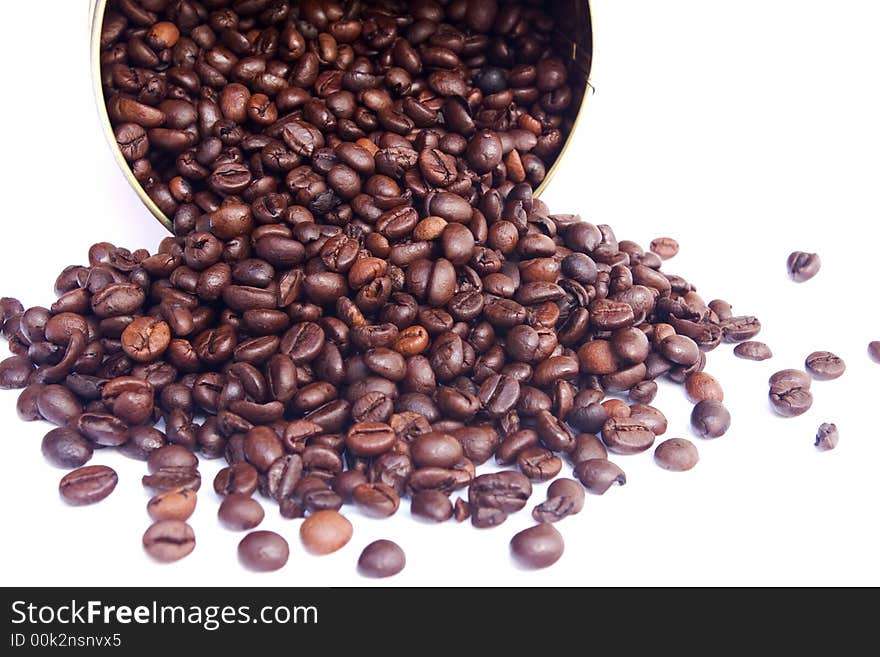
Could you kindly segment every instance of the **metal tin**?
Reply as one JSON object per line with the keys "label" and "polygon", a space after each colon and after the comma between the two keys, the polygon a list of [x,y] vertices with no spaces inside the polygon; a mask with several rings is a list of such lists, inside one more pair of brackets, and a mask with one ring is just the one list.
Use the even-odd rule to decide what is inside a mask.
{"label": "metal tin", "polygon": [[[537,197],[546,189],[569,149],[576,131],[584,116],[593,56],[593,35],[591,14],[588,0],[550,0],[549,4],[557,26],[557,42],[562,45],[560,52],[572,62],[570,72],[574,97],[567,120],[570,125],[567,138],[560,153],[535,192]],[[172,230],[172,222],[158,207],[135,177],[117,144],[108,114],[101,84],[100,57],[100,41],[103,18],[109,0],[90,0],[91,29],[90,46],[93,88],[104,134],[115,159],[125,178],[147,208],[168,230]]]}

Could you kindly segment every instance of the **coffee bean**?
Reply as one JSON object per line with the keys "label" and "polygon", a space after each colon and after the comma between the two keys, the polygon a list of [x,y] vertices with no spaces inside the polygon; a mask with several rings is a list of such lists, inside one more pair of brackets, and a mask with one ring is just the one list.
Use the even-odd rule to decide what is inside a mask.
{"label": "coffee bean", "polygon": [[568,454],[568,458],[576,465],[583,461],[591,459],[607,459],[607,451],[605,447],[598,437],[592,434],[586,433],[576,435],[574,449]]}
{"label": "coffee bean", "polygon": [[836,379],[844,374],[846,367],[845,363],[841,358],[830,352],[826,351],[817,351],[812,353],[806,358],[805,365],[806,369],[814,379],[821,380],[831,380]]}
{"label": "coffee bean", "polygon": [[482,529],[494,527],[504,523],[508,517],[508,513],[498,508],[490,507],[470,507],[470,517],[472,526],[476,528]]}
{"label": "coffee bean", "polygon": [[230,529],[239,531],[252,529],[260,524],[264,517],[264,510],[258,501],[247,495],[233,493],[224,497],[218,510],[218,518],[223,525]]}
{"label": "coffee bean", "polygon": [[620,454],[634,454],[647,450],[653,445],[655,438],[655,433],[643,423],[636,419],[628,418],[618,418],[612,417],[607,420],[602,431],[603,441],[610,451]]}
{"label": "coffee bean", "polygon": [[147,505],[147,510],[150,517],[154,522],[168,520],[187,521],[194,511],[197,499],[196,492],[187,489],[162,492],[151,498]]}
{"label": "coffee bean", "polygon": [[725,434],[729,428],[731,420],[729,411],[720,401],[712,400],[704,400],[695,405],[691,415],[691,425],[696,434],[703,438],[716,438]]}
{"label": "coffee bean", "polygon": [[868,352],[870,357],[876,362],[880,363],[880,341],[871,341],[868,346]]}
{"label": "coffee bean", "polygon": [[695,445],[686,439],[673,438],[665,441],[658,445],[654,452],[654,460],[660,467],[666,470],[679,472],[689,470],[695,466],[699,459],[698,451]]}
{"label": "coffee bean", "polygon": [[510,541],[511,554],[519,565],[524,568],[535,569],[550,567],[560,559],[564,550],[564,541],[562,536],[551,524],[543,523],[517,533]]}
{"label": "coffee bean", "polygon": [[127,326],[121,336],[123,350],[132,359],[139,362],[147,362],[155,360],[162,355],[170,343],[171,337],[171,332],[168,324],[163,321],[150,317],[139,317]]}
{"label": "coffee bean", "polygon": [[60,385],[48,385],[40,390],[37,399],[37,408],[41,417],[54,424],[61,426],[71,423],[82,411],[82,404],[69,389]]}
{"label": "coffee bean", "polygon": [[451,518],[453,514],[453,508],[452,503],[447,495],[440,491],[428,489],[417,492],[413,495],[411,503],[411,514],[417,518],[434,522],[443,522]]}
{"label": "coffee bean", "polygon": [[724,396],[722,388],[716,379],[710,375],[704,372],[696,372],[688,376],[685,382],[686,390],[689,399],[695,404],[704,400],[710,400],[723,401]]}
{"label": "coffee bean", "polygon": [[626,475],[617,465],[605,459],[595,458],[582,461],[576,465],[574,472],[575,476],[583,485],[588,492],[599,495],[604,494],[613,484],[626,485]]}
{"label": "coffee bean", "polygon": [[555,480],[548,488],[548,499],[533,509],[532,516],[539,523],[551,523],[556,522],[568,516],[579,513],[583,508],[585,500],[584,488],[578,482],[571,479],[561,478]]}
{"label": "coffee bean", "polygon": [[195,549],[195,536],[191,527],[185,522],[178,520],[162,520],[151,525],[143,535],[143,545],[146,552],[153,558],[158,561],[167,563],[177,561],[189,555]]}
{"label": "coffee bean", "polygon": [[377,578],[382,578],[394,576],[403,570],[406,564],[406,558],[404,552],[396,543],[385,539],[381,539],[371,543],[364,548],[358,560],[358,572],[366,577]]}
{"label": "coffee bean", "polygon": [[145,487],[158,492],[181,489],[188,489],[196,491],[200,488],[201,482],[201,478],[198,470],[190,467],[162,467],[154,473],[142,477],[142,483]]}
{"label": "coffee bean", "polygon": [[504,471],[495,473],[481,475],[475,478],[468,487],[468,502],[472,508],[486,508],[495,509],[508,513],[516,512],[524,507],[531,495],[532,489],[530,481],[522,474],[512,471]]}
{"label": "coffee bean", "polygon": [[754,337],[760,332],[761,328],[760,322],[757,318],[749,316],[741,316],[739,317],[730,317],[720,322],[723,334],[724,341],[729,342],[740,342]]}
{"label": "coffee bean", "polygon": [[777,413],[785,417],[794,417],[804,413],[812,407],[813,397],[810,391],[811,381],[811,376],[800,370],[787,369],[776,373],[769,379],[769,398],[772,406]]}
{"label": "coffee bean", "polygon": [[300,537],[306,550],[312,554],[325,555],[337,551],[346,545],[352,537],[353,529],[351,523],[343,516],[336,511],[330,510],[324,510],[315,513],[306,518],[300,528]]}
{"label": "coffee bean", "polygon": [[400,497],[395,489],[385,484],[378,482],[360,484],[352,492],[352,498],[356,506],[367,516],[379,518],[388,517],[396,513],[400,503]]}
{"label": "coffee bean", "polygon": [[0,389],[15,389],[24,388],[27,384],[34,370],[33,365],[29,359],[23,356],[12,356],[0,362]]}
{"label": "coffee bean", "polygon": [[821,267],[821,260],[817,254],[812,254],[799,251],[795,251],[790,254],[787,261],[787,267],[790,277],[796,282],[804,282],[809,280],[815,276],[819,271]]}
{"label": "coffee bean", "polygon": [[659,237],[651,241],[650,246],[650,250],[660,256],[661,259],[666,260],[672,258],[678,254],[679,248],[678,242],[672,238],[666,237]]}
{"label": "coffee bean", "polygon": [[521,471],[532,481],[546,481],[558,475],[562,467],[562,461],[549,450],[539,447],[531,447],[520,451],[517,457],[517,464]]}
{"label": "coffee bean", "polygon": [[112,493],[118,481],[118,475],[111,467],[100,465],[93,465],[81,467],[66,474],[61,480],[59,486],[59,491],[62,497],[69,505],[86,505],[101,501]]}
{"label": "coffee bean", "polygon": [[839,432],[835,424],[831,423],[823,423],[818,430],[815,439],[815,447],[821,451],[827,451],[836,448],[839,441]]}
{"label": "coffee bean", "polygon": [[55,466],[65,468],[80,468],[92,458],[93,448],[90,442],[78,432],[69,428],[56,428],[49,431],[43,438],[41,447],[44,457]]}
{"label": "coffee bean", "polygon": [[[252,495],[257,490],[258,482],[258,473],[255,467],[248,463],[236,463],[220,470],[213,480],[214,491],[219,495],[239,494]],[[269,477],[271,482],[272,471],[270,467]]]}
{"label": "coffee bean", "polygon": [[417,436],[413,442],[410,449],[413,461],[417,467],[427,467],[450,468],[460,461],[464,455],[461,443],[454,437],[448,434],[434,431]]}
{"label": "coffee bean", "polygon": [[766,360],[772,357],[772,352],[768,346],[762,342],[752,341],[748,341],[738,344],[734,349],[734,354],[739,357],[747,360],[760,361]]}
{"label": "coffee bean", "polygon": [[258,572],[267,572],[279,570],[287,563],[289,556],[289,546],[286,540],[275,532],[261,530],[248,533],[238,544],[238,559],[248,569]]}

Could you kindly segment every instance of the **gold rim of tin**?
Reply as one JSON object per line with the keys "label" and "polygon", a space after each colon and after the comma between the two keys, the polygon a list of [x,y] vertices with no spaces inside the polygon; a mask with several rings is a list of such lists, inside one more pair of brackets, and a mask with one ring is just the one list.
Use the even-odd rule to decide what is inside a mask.
{"label": "gold rim of tin", "polygon": [[[101,53],[100,41],[104,15],[108,0],[90,0],[91,26],[91,36],[90,51],[93,87],[102,130],[116,162],[126,180],[149,211],[167,229],[173,232],[173,223],[149,196],[144,188],[136,178],[118,146],[108,114],[101,81],[100,57]],[[575,68],[580,67],[578,72],[583,76],[584,88],[577,107],[569,133],[557,157],[534,194],[537,198],[545,191],[569,150],[585,114],[586,101],[590,91],[589,83],[595,51],[593,43],[592,17],[588,0],[574,2],[575,15],[573,19],[576,26],[585,28],[586,34],[582,31],[577,35],[578,40],[563,37],[569,50],[567,55]],[[580,40],[585,38],[586,42]]]}

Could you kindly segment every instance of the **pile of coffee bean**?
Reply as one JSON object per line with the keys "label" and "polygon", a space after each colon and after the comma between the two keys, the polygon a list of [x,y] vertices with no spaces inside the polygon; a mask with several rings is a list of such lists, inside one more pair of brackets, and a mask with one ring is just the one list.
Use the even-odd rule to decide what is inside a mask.
{"label": "pile of coffee bean", "polygon": [[[188,523],[200,488],[199,456],[228,463],[212,482],[224,526],[248,533],[239,545],[239,560],[254,570],[274,570],[286,564],[290,548],[282,535],[257,529],[271,500],[284,518],[302,518],[300,540],[311,554],[331,554],[351,541],[353,526],[340,510],[351,504],[372,518],[394,515],[408,496],[412,516],[435,522],[468,520],[477,528],[495,527],[529,504],[533,483],[554,479],[569,464],[577,480],[557,479],[531,514],[539,524],[513,538],[511,552],[524,567],[545,567],[559,559],[565,544],[552,524],[582,510],[585,490],[597,495],[626,482],[625,472],[607,456],[644,453],[667,431],[667,419],[652,403],[661,376],[682,385],[695,405],[690,423],[700,438],[723,436],[731,422],[718,381],[704,372],[707,351],[756,337],[762,325],[719,299],[706,304],[689,281],[660,269],[679,249],[673,238],[657,237],[647,250],[575,215],[553,213],[532,194],[562,144],[572,94],[564,61],[553,53],[554,25],[537,2],[457,0],[413,3],[243,0],[118,0],[107,13],[102,38],[103,81],[120,146],[153,199],[175,221],[155,254],[97,242],[89,251],[87,265],[70,265],[57,277],[55,303],[26,310],[14,298],[0,301],[4,333],[14,355],[0,363],[0,388],[23,388],[17,407],[22,418],[54,423],[41,447],[52,464],[74,470],[61,481],[62,496],[76,504],[95,502],[113,491],[117,475],[105,466],[86,466],[96,448],[111,448],[147,463],[143,485],[153,492],[143,547],[160,562],[191,554],[196,539]],[[364,549],[358,568],[368,576],[393,575],[406,564],[401,548],[387,540]],[[699,459],[695,444],[677,437],[656,447],[656,464],[672,472],[690,469]],[[754,343],[742,354],[757,359],[770,356]],[[492,460],[502,471],[477,472]]]}

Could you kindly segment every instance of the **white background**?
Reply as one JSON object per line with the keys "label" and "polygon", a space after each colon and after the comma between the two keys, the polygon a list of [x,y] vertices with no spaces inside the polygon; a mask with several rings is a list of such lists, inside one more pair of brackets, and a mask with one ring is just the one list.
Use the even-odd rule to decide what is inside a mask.
{"label": "white background", "polygon": [[[660,234],[678,238],[683,253],[665,267],[697,284],[706,301],[722,295],[740,312],[760,315],[776,358],[761,364],[736,360],[727,345],[710,354],[708,370],[723,382],[734,421],[729,435],[709,443],[690,436],[687,420],[690,407],[679,388],[664,385],[657,402],[670,419],[669,433],[697,441],[702,460],[692,472],[673,475],[654,466],[650,452],[616,459],[628,473],[629,485],[589,498],[582,513],[559,524],[568,546],[559,564],[542,572],[518,571],[508,558],[508,538],[531,523],[525,511],[498,528],[477,531],[468,524],[422,525],[411,520],[407,502],[390,521],[368,520],[351,511],[355,537],[343,551],[321,558],[306,555],[298,539],[299,521],[284,521],[268,503],[264,527],[281,532],[291,542],[291,562],[276,574],[256,575],[237,566],[237,535],[218,526],[211,482],[218,463],[204,463],[199,506],[192,522],[199,540],[195,552],[181,563],[161,567],[143,555],[139,540],[148,523],[140,480],[145,466],[102,450],[92,462],[115,466],[121,482],[109,499],[89,508],[67,508],[57,495],[57,482],[63,473],[44,462],[38,445],[48,426],[18,422],[13,391],[0,394],[0,498],[4,515],[0,583],[7,585],[373,585],[355,574],[356,557],[367,543],[382,536],[398,541],[408,553],[408,569],[387,583],[401,585],[563,585],[880,584],[877,507],[880,446],[877,423],[879,365],[867,360],[866,344],[880,335],[876,271],[880,134],[878,85],[880,4],[857,0],[741,0],[735,4],[694,0],[594,0],[595,91],[573,148],[545,198],[556,212],[574,211],[644,244]],[[66,264],[85,262],[88,245],[103,239],[131,248],[155,245],[164,234],[125,185],[99,132],[89,76],[86,2],[56,1],[12,4],[3,16],[11,28],[0,42],[4,81],[2,166],[3,228],[0,293],[18,296],[28,305],[50,303],[56,273]],[[774,370],[799,366],[810,350],[836,350],[849,364],[844,379],[814,383],[815,407],[802,418],[783,420],[768,411],[765,380]],[[824,265],[818,278],[798,286],[785,277],[785,256],[794,249],[819,251]],[[837,451],[821,454],[811,446],[815,430],[822,421],[836,421],[843,437]]]}

